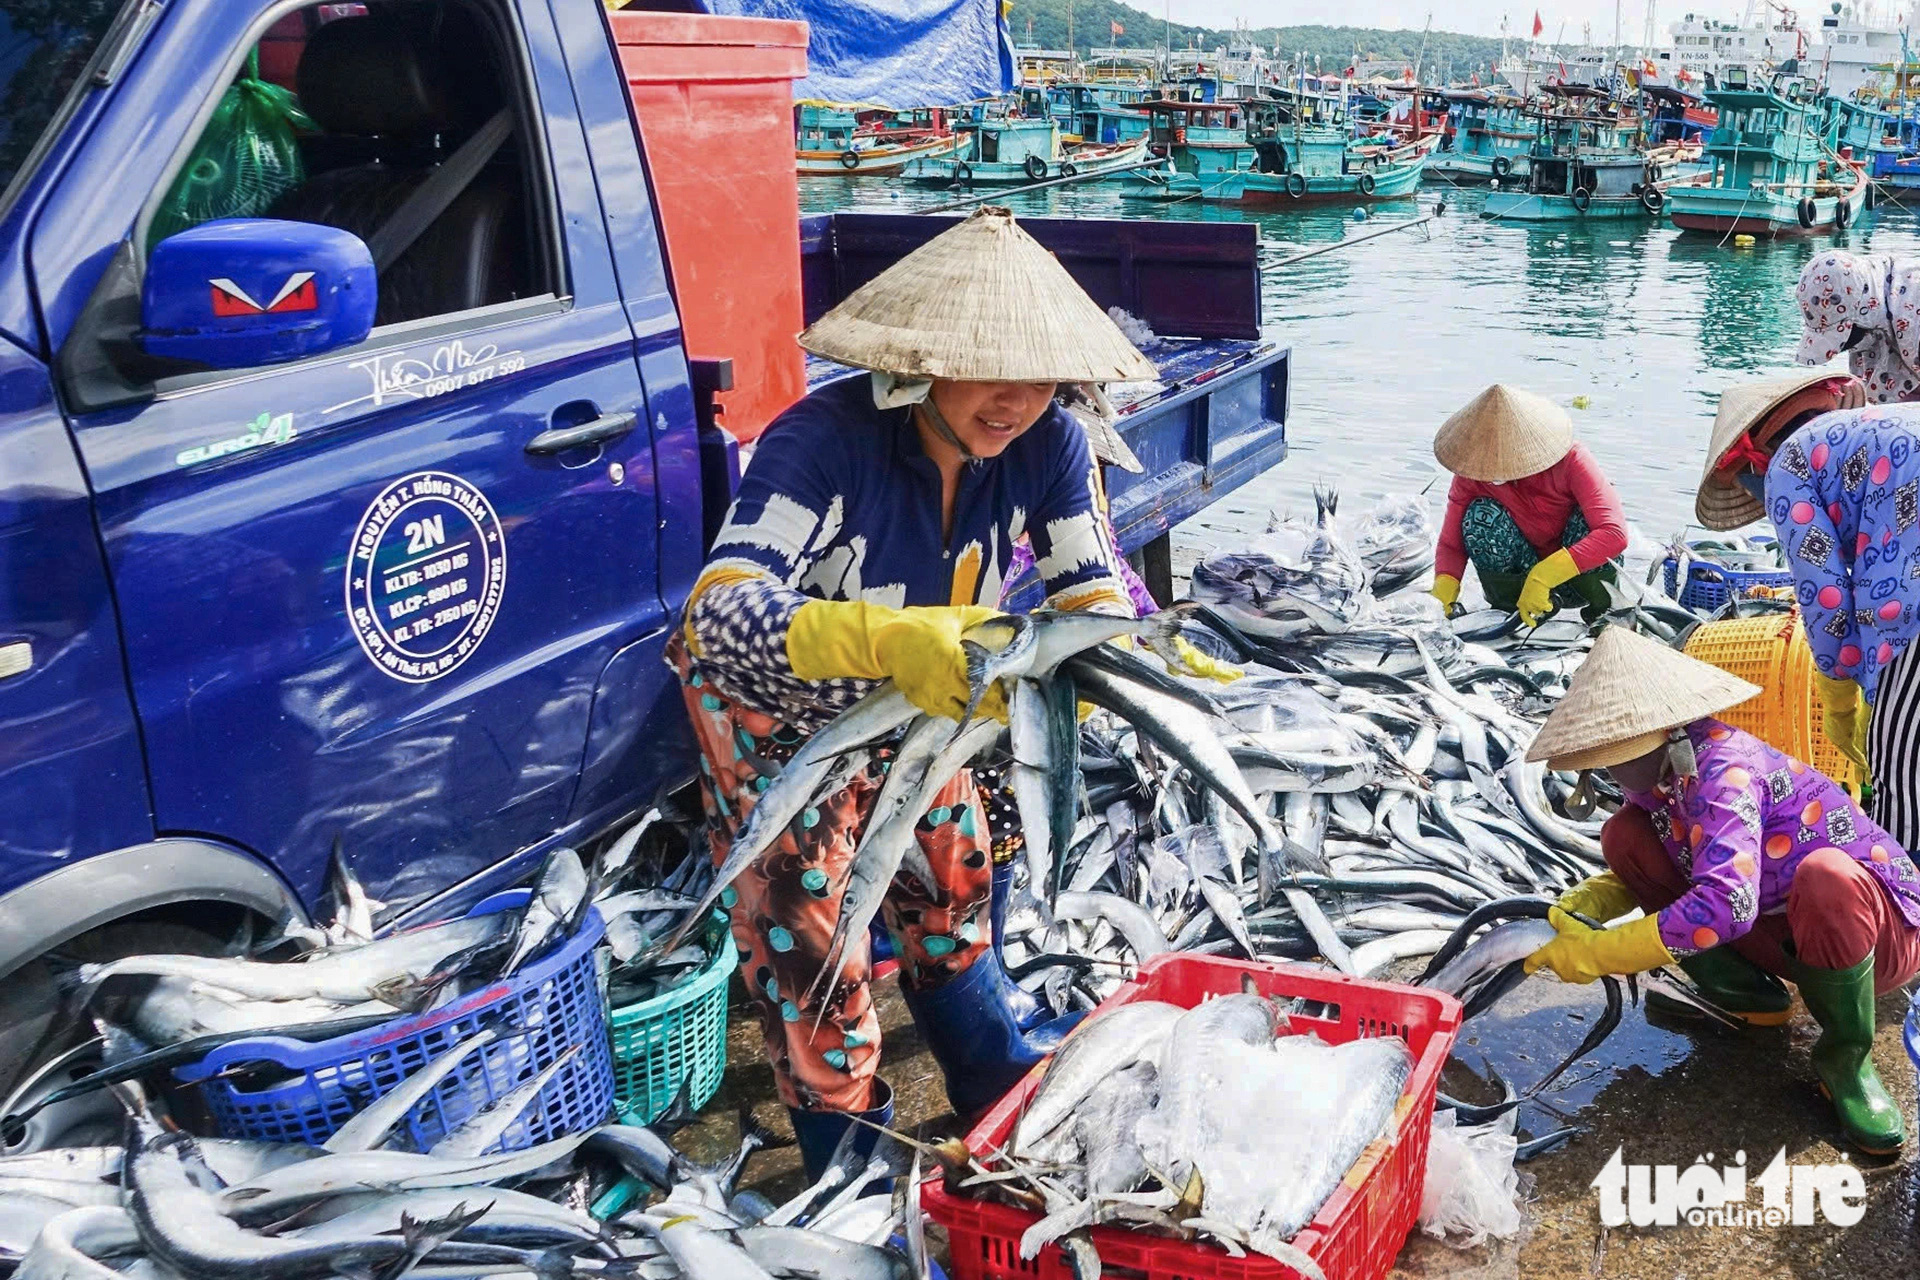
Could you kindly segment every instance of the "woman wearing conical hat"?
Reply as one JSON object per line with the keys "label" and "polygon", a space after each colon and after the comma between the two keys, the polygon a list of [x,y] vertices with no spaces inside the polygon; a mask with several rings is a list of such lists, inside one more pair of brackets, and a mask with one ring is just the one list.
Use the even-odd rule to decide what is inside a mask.
{"label": "woman wearing conical hat", "polygon": [[[1756,1024],[1785,1022],[1792,1002],[1780,978],[1792,980],[1823,1032],[1811,1053],[1816,1074],[1851,1141],[1867,1151],[1888,1153],[1904,1141],[1903,1118],[1873,1068],[1874,997],[1899,987],[1920,971],[1920,877],[1903,849],[1826,776],[1712,717],[1760,692],[1756,686],[1616,625],[1605,630],[1527,754],[1557,770],[1607,770],[1627,801],[1602,829],[1601,845],[1609,870],[1564,893],[1551,915],[1559,935],[1525,962],[1529,973],[1546,967],[1567,981],[1583,983],[1678,962],[1716,1003]],[[1576,916],[1603,926],[1636,908],[1646,914],[1626,924],[1595,929]]]}
{"label": "woman wearing conical hat", "polygon": [[1920,405],[1871,405],[1859,380],[1825,371],[1730,390],[1722,402],[1695,507],[1703,524],[1721,530],[1767,516],[1786,553],[1814,666],[1827,737],[1866,768],[1874,782],[1873,817],[1906,846],[1920,848],[1920,661],[1912,642],[1920,632]]}
{"label": "woman wearing conical hat", "polygon": [[[716,859],[769,776],[811,732],[887,678],[925,713],[959,718],[969,696],[960,637],[969,627],[994,616],[1017,539],[1027,538],[1051,606],[1132,614],[1118,556],[1102,527],[1087,433],[1055,399],[1061,385],[1156,378],[1157,372],[1059,263],[1000,209],[986,208],[954,226],[859,288],[800,336],[806,350],[873,373],[832,383],[785,411],[761,438],[689,602],[674,655],[703,757],[702,773]],[[811,1172],[817,1176],[853,1113],[887,1114],[891,1093],[877,1075],[881,1038],[868,987],[865,940],[856,939],[843,977],[813,993],[834,930],[847,869],[884,774],[873,764],[829,800],[809,809],[724,894],[748,989],[761,1014],[770,1059]],[[942,787],[914,832],[931,884],[909,873],[896,878],[882,906],[910,1009],[962,1116],[985,1108],[1031,1066],[1065,1029],[1020,1018],[1020,995],[992,955],[987,916],[991,832],[974,778],[964,769]],[[996,692],[982,710],[1006,716]]]}
{"label": "woman wearing conical hat", "polygon": [[1433,593],[1450,612],[1456,603],[1467,562],[1473,562],[1490,605],[1518,611],[1529,626],[1562,607],[1580,603],[1592,617],[1609,607],[1618,558],[1627,546],[1626,523],[1619,498],[1589,451],[1573,439],[1571,418],[1553,402],[1516,388],[1496,383],[1445,422],[1434,440],[1434,456],[1454,475],[1436,552]]}

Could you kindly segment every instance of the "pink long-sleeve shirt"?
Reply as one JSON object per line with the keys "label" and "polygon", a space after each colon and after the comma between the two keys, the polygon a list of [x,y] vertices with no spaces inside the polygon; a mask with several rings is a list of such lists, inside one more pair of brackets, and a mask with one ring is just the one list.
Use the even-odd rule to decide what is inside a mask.
{"label": "pink long-sleeve shirt", "polygon": [[1542,559],[1559,549],[1567,520],[1577,510],[1583,514],[1591,532],[1569,549],[1578,572],[1584,573],[1623,553],[1627,543],[1626,523],[1619,496],[1584,445],[1576,441],[1565,457],[1544,471],[1511,482],[1495,484],[1455,476],[1452,482],[1435,558],[1435,573],[1460,579],[1468,559],[1460,527],[1467,506],[1480,497],[1491,498],[1512,515],[1522,534]]}

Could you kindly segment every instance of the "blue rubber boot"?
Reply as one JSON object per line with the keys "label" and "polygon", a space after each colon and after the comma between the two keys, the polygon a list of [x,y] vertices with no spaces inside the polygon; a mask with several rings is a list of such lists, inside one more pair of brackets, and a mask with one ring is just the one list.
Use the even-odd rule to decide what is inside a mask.
{"label": "blue rubber boot", "polygon": [[[814,1111],[789,1108],[789,1114],[809,1184],[816,1183],[826,1170],[839,1143],[848,1129],[854,1127],[859,1129],[853,1140],[853,1148],[864,1159],[870,1155],[879,1136],[877,1130],[864,1126],[855,1126],[848,1112]],[[875,1124],[891,1127],[894,1119],[894,1100],[892,1088],[884,1081],[876,1078],[873,1088],[878,1105],[858,1114],[863,1119]]]}
{"label": "blue rubber boot", "polygon": [[969,1123],[1002,1097],[1033,1066],[1051,1052],[1082,1015],[1076,1013],[1047,1021],[1024,1033],[1012,1018],[1008,989],[1014,987],[990,949],[963,972],[939,987],[917,991],[902,984],[902,993],[920,1034],[944,1074],[947,1094],[956,1114]]}
{"label": "blue rubber boot", "polygon": [[[992,867],[990,911],[993,959],[1006,974],[1003,946],[1005,924],[1012,884],[1013,864],[1009,861]],[[1009,989],[1007,997],[1009,1012],[1021,1032],[1029,1031],[1049,1020],[1052,1012],[1042,1001],[1022,988],[1007,975],[1006,984]]]}

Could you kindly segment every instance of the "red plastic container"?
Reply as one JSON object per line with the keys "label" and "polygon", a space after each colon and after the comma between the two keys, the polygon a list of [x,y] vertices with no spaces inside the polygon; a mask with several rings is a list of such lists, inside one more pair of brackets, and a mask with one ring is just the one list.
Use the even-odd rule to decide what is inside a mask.
{"label": "red plastic container", "polygon": [[[1237,992],[1247,974],[1264,994],[1321,1002],[1323,1016],[1295,1015],[1293,1030],[1314,1032],[1330,1044],[1366,1036],[1399,1035],[1407,1041],[1416,1061],[1388,1132],[1368,1147],[1314,1219],[1292,1240],[1334,1280],[1378,1280],[1386,1275],[1415,1222],[1423,1190],[1436,1086],[1460,1024],[1461,1005],[1449,995],[1419,988],[1362,980],[1299,966],[1240,962],[1205,956],[1170,954],[1153,960],[1101,1007],[1150,998],[1190,1008],[1207,996]],[[955,1280],[1073,1280],[1064,1253],[1051,1245],[1030,1263],[1019,1259],[1018,1240],[1038,1214],[947,1193],[937,1177],[921,1189],[924,1209],[949,1235]],[[1298,1280],[1299,1272],[1264,1256],[1232,1257],[1212,1244],[1183,1242],[1125,1229],[1096,1227],[1091,1234],[1106,1272],[1144,1280]],[[1003,1144],[1043,1073],[1036,1068],[990,1111],[967,1137],[976,1152]]]}
{"label": "red plastic container", "polygon": [[732,359],[734,390],[718,394],[722,425],[742,441],[754,439],[779,412],[805,394],[804,356],[794,340],[803,326],[792,83],[805,77],[808,27],[804,22],[663,12],[619,11],[608,15],[639,126],[667,249],[689,356]]}

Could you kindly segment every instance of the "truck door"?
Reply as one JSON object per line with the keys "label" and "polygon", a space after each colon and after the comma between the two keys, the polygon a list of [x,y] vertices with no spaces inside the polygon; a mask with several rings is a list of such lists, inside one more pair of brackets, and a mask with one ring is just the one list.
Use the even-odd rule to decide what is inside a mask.
{"label": "truck door", "polygon": [[[576,786],[596,682],[614,652],[666,624],[655,581],[656,518],[649,417],[553,20],[545,7],[465,0],[318,6],[275,17],[264,0],[185,0],[169,5],[41,223],[31,251],[111,569],[159,830],[217,835],[263,854],[311,901],[336,838],[379,898],[417,902],[560,831]],[[258,215],[337,226],[376,243],[431,175],[480,154],[482,163],[380,276],[377,325],[363,343],[291,363],[158,377],[146,388],[118,362],[85,354],[112,344],[114,280],[75,297],[70,280],[118,272],[137,280],[156,218],[226,212],[234,193],[203,167],[225,153],[206,142],[216,106],[266,35],[263,76],[288,66],[306,116],[299,181],[280,180]],[[278,288],[211,278],[215,309],[302,305],[293,272]],[[505,119],[505,142],[464,147]]]}

